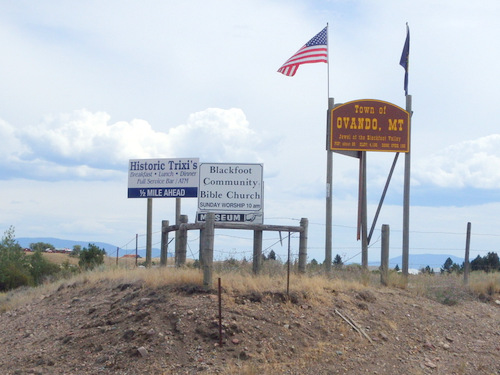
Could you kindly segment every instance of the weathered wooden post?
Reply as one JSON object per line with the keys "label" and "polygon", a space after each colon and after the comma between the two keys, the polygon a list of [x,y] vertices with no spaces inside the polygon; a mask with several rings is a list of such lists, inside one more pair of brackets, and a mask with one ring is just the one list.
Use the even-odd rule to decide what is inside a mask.
{"label": "weathered wooden post", "polygon": [[136,238],[135,253],[135,267],[139,266],[138,265],[138,234],[136,234]]}
{"label": "weathered wooden post", "polygon": [[306,273],[307,255],[307,251],[308,229],[308,219],[303,217],[300,221],[300,225],[303,230],[300,234],[299,239],[299,260],[298,269],[299,273]]}
{"label": "weathered wooden post", "polygon": [[203,250],[205,239],[205,232],[204,228],[201,228],[199,232],[199,265],[200,269],[203,269]]}
{"label": "weathered wooden post", "polygon": [[179,243],[176,247],[177,252],[176,257],[176,267],[180,267],[185,265],[186,261],[187,245],[187,229],[182,226],[188,222],[188,215],[180,215],[180,221],[177,239]]}
{"label": "weathered wooden post", "polygon": [[262,230],[254,230],[253,256],[253,272],[255,275],[260,274],[261,270],[262,260],[262,237],[263,233]]}
{"label": "weathered wooden post", "polygon": [[167,220],[162,220],[161,241],[160,263],[160,266],[164,267],[167,266],[168,248],[168,233],[166,229],[169,225],[169,221]]}
{"label": "weathered wooden post", "polygon": [[389,247],[390,227],[386,224],[382,224],[381,245],[381,268],[380,266],[381,281],[382,285],[386,286],[388,285],[389,267]]}
{"label": "weathered wooden post", "polygon": [[468,286],[469,280],[470,266],[469,257],[470,247],[471,227],[471,223],[469,222],[467,223],[466,244],[465,254],[464,267],[464,284]]}
{"label": "weathered wooden post", "polygon": [[150,268],[152,264],[152,208],[153,202],[152,198],[147,198],[147,223],[146,246],[146,268]]}
{"label": "weathered wooden post", "polygon": [[214,242],[215,220],[215,215],[212,211],[206,214],[204,234],[203,236],[204,240],[202,249],[201,249],[203,261],[202,270],[203,268],[203,285],[205,289],[211,289],[212,285],[213,258]]}

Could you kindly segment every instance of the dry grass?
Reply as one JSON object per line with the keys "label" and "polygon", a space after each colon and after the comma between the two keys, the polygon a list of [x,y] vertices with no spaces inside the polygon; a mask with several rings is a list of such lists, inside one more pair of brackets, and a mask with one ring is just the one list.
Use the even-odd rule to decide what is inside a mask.
{"label": "dry grass", "polygon": [[[69,254],[55,253],[42,253],[43,257],[44,257],[49,261],[53,263],[61,265],[65,263],[69,263],[71,265],[78,265],[79,258],[75,257],[71,257]],[[124,258],[122,257],[118,258],[118,262],[115,257],[104,256],[104,264],[111,267],[114,266],[129,268],[134,268],[136,264],[135,258],[131,257]],[[160,264],[160,258],[152,258],[152,264]],[[167,264],[171,265],[175,264],[173,258],[167,258]],[[145,262],[145,258],[139,258],[136,263],[139,265]],[[29,256],[34,253],[25,253]]]}
{"label": "dry grass", "polygon": [[42,298],[46,295],[51,293],[58,288],[63,281],[61,280],[48,284],[41,285],[35,288],[31,287],[21,287],[17,289],[4,293],[0,293],[0,313],[4,312],[29,303],[37,298]]}
{"label": "dry grass", "polygon": [[[408,281],[400,274],[393,272],[389,275],[389,288],[393,287],[406,289],[410,292],[436,300],[442,303],[452,305],[464,300],[485,296],[490,299],[500,293],[500,273],[491,273],[475,272],[471,274],[469,286],[464,286],[463,275],[450,274],[442,275],[410,275]],[[201,286],[203,282],[202,272],[198,269],[188,267],[179,269],[172,267],[135,268],[135,258],[120,258],[117,267],[115,258],[106,258],[105,264],[94,271],[73,275],[70,282],[83,282],[93,284],[103,280],[141,283],[149,287],[197,285]],[[343,269],[334,269],[329,278],[320,272],[311,272],[306,275],[301,275],[295,272],[290,273],[289,291],[307,299],[309,304],[322,303],[330,299],[332,292],[339,291],[361,290],[367,287],[380,287],[380,275],[376,273],[368,273],[356,267],[348,267]],[[217,278],[221,278],[222,286],[225,293],[233,294],[258,293],[285,293],[287,289],[287,278],[286,267],[280,263],[265,262],[262,275],[254,276],[251,272],[251,263],[238,267],[231,263],[229,268],[222,262],[215,267],[213,290],[216,286]],[[5,311],[28,302],[32,299],[53,292],[67,279],[45,284],[35,288],[26,288],[6,293],[0,294],[0,311]],[[44,254],[50,261],[60,264],[77,264],[78,260],[65,254]],[[159,263],[159,259],[153,259],[153,263]],[[171,258],[169,264],[173,263]]]}
{"label": "dry grass", "polygon": [[500,293],[500,273],[471,272],[468,285],[464,285],[464,276],[461,274],[438,274],[432,275],[424,274],[413,276],[409,279],[408,289],[414,293],[440,302],[447,305],[454,305],[464,301],[478,298],[484,300],[492,299],[493,296]]}
{"label": "dry grass", "polygon": [[487,274],[483,272],[475,272],[471,274],[469,281],[469,287],[472,292],[478,295],[483,295],[492,296],[496,294],[500,294],[500,272],[492,273]]}
{"label": "dry grass", "polygon": [[[307,299],[310,304],[321,303],[328,301],[331,297],[332,292],[336,291],[357,290],[365,289],[361,283],[354,281],[350,281],[334,278],[328,278],[321,275],[316,275],[312,276],[296,274],[290,274],[289,291],[290,295],[295,294]],[[220,276],[222,286],[225,292],[231,294],[238,294],[257,293],[261,294],[268,293],[286,293],[287,289],[287,278],[285,273],[280,273],[273,276],[267,275],[261,275],[257,276],[234,273],[218,273],[214,278],[215,281]]]}

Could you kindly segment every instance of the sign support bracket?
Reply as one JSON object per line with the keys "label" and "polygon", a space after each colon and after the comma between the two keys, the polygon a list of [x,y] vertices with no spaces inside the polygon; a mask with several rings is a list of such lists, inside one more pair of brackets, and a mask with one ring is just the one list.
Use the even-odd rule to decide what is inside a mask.
{"label": "sign support bracket", "polygon": [[394,170],[400,153],[396,153],[385,185],[382,195],[380,199],[378,207],[368,236],[368,244],[370,244],[372,235],[378,219],[379,214],[385,198],[392,176]]}

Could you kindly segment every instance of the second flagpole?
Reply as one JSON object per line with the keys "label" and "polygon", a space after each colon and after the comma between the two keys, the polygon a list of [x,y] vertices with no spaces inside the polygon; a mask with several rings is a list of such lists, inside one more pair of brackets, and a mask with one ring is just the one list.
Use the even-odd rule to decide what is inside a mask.
{"label": "second flagpole", "polygon": [[328,34],[329,28],[327,22],[327,88],[328,108],[327,113],[326,136],[327,163],[326,186],[326,203],[325,248],[325,258],[324,262],[325,266],[325,271],[328,275],[331,271],[332,261],[332,206],[333,199],[332,195],[333,187],[332,189],[333,177],[333,152],[330,148],[329,139],[330,141],[330,121],[331,111],[334,106],[334,99],[330,98],[329,87],[329,57]]}

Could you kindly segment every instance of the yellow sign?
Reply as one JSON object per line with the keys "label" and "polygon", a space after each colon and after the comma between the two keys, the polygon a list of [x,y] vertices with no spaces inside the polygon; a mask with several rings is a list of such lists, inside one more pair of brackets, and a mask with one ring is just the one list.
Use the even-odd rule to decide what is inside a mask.
{"label": "yellow sign", "polygon": [[340,105],[331,110],[330,135],[329,144],[330,150],[373,151],[400,152],[409,152],[410,140],[410,116],[408,112],[394,104],[378,100],[366,99],[348,102]]}

